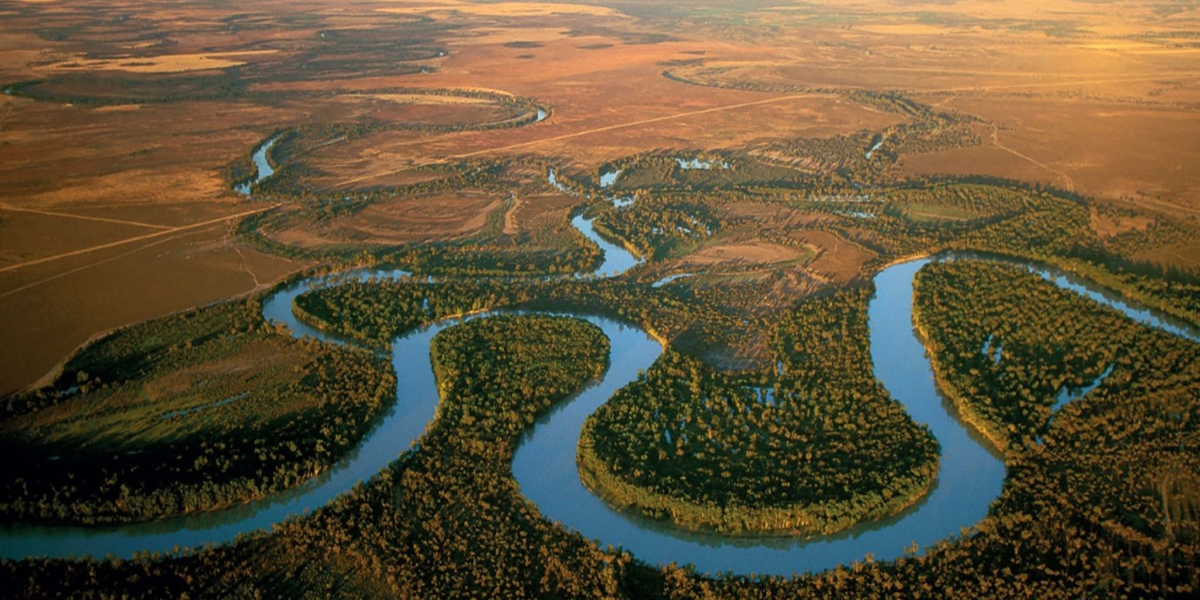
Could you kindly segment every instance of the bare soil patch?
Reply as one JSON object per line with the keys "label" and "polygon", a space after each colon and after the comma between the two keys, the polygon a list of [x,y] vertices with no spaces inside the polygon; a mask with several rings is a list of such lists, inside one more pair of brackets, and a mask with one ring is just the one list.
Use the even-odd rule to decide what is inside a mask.
{"label": "bare soil patch", "polygon": [[1042,181],[1081,193],[1115,200],[1124,196],[1172,202],[1188,208],[1200,208],[1200,172],[1189,167],[1200,163],[1200,147],[1194,141],[1200,138],[1200,122],[1192,111],[1063,100],[962,98],[952,103],[961,110],[989,119],[999,127],[995,139],[986,139],[983,147],[906,157],[903,162],[904,171],[914,173],[986,174],[1029,181]]}
{"label": "bare soil patch", "polygon": [[809,245],[816,250],[817,256],[806,267],[809,271],[837,282],[846,283],[863,275],[863,265],[877,255],[861,246],[846,240],[833,233],[819,230],[806,230],[794,233],[793,237],[801,242]]}
{"label": "bare soil patch", "polygon": [[706,246],[684,257],[678,264],[681,269],[700,269],[724,266],[764,265],[802,259],[807,255],[798,249],[762,241],[751,241],[743,243],[735,243]]}
{"label": "bare soil patch", "polygon": [[473,194],[470,190],[419,198],[377,202],[352,215],[333,219],[319,224],[312,224],[297,218],[292,224],[268,233],[271,238],[285,244],[311,249],[350,245],[385,246],[413,242],[452,239],[471,234],[483,229],[488,213],[501,207],[504,199],[496,194],[477,192]]}
{"label": "bare soil patch", "polygon": [[102,223],[38,214],[9,211],[0,207],[0,239],[4,240],[0,248],[0,268],[81,248],[107,243],[148,232],[148,228],[112,223]]}
{"label": "bare soil patch", "polygon": [[1091,224],[1092,228],[1100,239],[1108,239],[1124,233],[1136,231],[1145,231],[1154,222],[1154,218],[1145,215],[1127,216],[1117,216],[1104,214],[1094,209],[1091,212]]}

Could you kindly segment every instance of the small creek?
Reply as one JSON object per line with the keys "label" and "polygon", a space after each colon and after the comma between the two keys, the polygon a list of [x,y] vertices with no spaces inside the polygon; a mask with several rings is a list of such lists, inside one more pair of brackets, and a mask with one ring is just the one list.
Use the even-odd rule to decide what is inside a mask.
{"label": "small creek", "polygon": [[244,195],[250,195],[252,190],[253,185],[261,182],[274,175],[274,170],[268,158],[268,154],[279,139],[279,135],[271,138],[264,143],[253,153],[252,158],[254,164],[256,168],[256,175],[251,179],[243,182],[234,186],[235,191]]}

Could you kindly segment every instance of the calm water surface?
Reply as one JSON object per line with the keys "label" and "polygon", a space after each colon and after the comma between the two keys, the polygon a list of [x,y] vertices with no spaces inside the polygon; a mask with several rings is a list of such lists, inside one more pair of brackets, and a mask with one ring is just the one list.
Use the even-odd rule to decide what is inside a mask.
{"label": "calm water surface", "polygon": [[[801,540],[785,537],[731,537],[679,530],[667,524],[615,511],[582,487],[574,459],[583,420],[618,390],[651,366],[663,348],[642,330],[607,318],[580,316],[604,330],[612,345],[611,365],[602,378],[560,404],[526,435],[516,454],[512,468],[523,493],[538,505],[546,517],[606,545],[621,546],[648,563],[694,563],[701,571],[772,574],[787,574],[814,571],[863,560],[869,553],[877,560],[896,558],[915,545],[924,548],[980,521],[1001,489],[1006,469],[994,449],[960,421],[935,387],[928,359],[912,328],[912,280],[919,269],[933,260],[979,259],[1012,261],[987,256],[956,254],[910,261],[889,267],[875,277],[876,292],[869,304],[871,353],[877,377],[919,423],[927,424],[942,445],[941,467],[934,491],[901,515],[853,528],[835,536]],[[460,322],[454,319],[410,332],[394,341],[391,357],[399,382],[396,402],[365,437],[361,444],[327,473],[288,492],[234,508],[133,525],[94,528],[12,525],[0,528],[0,556],[131,556],[135,553],[227,543],[241,534],[262,530],[326,504],[378,472],[411,448],[434,416],[438,400],[428,349],[434,334]],[[1196,329],[1055,270],[1017,261],[1048,280],[1125,312],[1136,320],[1199,341]],[[297,334],[343,343],[299,322],[290,311],[294,297],[310,289],[350,278],[404,278],[409,274],[395,270],[361,270],[338,276],[305,280],[281,289],[264,302],[264,317],[287,325]],[[572,223],[606,251],[599,274],[619,274],[639,261],[627,251],[600,238],[587,220],[577,216]]]}
{"label": "calm water surface", "polygon": [[235,191],[244,195],[251,194],[253,184],[257,184],[274,175],[274,171],[267,157],[268,153],[278,140],[280,136],[275,136],[262,145],[252,156],[253,161],[256,167],[256,174],[253,180],[244,182],[234,186]]}

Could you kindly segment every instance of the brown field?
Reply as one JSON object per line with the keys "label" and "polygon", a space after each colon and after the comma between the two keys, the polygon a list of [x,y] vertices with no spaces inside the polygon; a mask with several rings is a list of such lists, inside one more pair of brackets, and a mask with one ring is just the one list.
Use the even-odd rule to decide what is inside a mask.
{"label": "brown field", "polygon": [[265,51],[232,52],[203,54],[177,54],[131,58],[105,59],[89,59],[82,56],[73,56],[62,61],[45,65],[39,68],[49,71],[90,71],[117,70],[138,73],[174,73],[190,71],[217,69],[239,66],[247,63],[235,59],[247,55],[275,52],[269,49]]}
{"label": "brown field", "polygon": [[902,167],[912,172],[981,173],[1031,181],[1041,181],[1086,195],[1112,199],[1126,198],[1167,200],[1189,209],[1200,208],[1200,173],[1194,167],[1200,164],[1200,123],[1196,111],[1112,103],[1063,100],[1045,100],[969,98],[946,103],[957,110],[979,115],[996,124],[982,147],[906,158]]}
{"label": "brown field", "polygon": [[[320,157],[322,170],[307,177],[306,181],[315,188],[320,190],[351,189],[366,189],[395,186],[402,186],[445,179],[448,176],[444,173],[416,170],[411,162],[405,163],[409,167],[377,173],[367,176],[348,179],[337,173],[357,172],[360,167],[374,160],[382,160],[378,153],[368,148],[360,148],[360,144],[352,142],[344,144],[335,144],[315,152],[311,156]],[[355,152],[356,148],[362,150],[362,155]],[[403,159],[395,159],[399,163]]]}
{"label": "brown field", "polygon": [[11,342],[0,345],[0,380],[8,391],[35,381],[84,340],[111,329],[252,291],[271,283],[303,266],[240,246],[230,237],[228,224],[217,224],[116,247],[0,273],[0,329]]}
{"label": "brown field", "polygon": [[818,230],[805,230],[793,234],[795,238],[817,249],[817,257],[808,265],[811,271],[837,282],[845,283],[853,279],[861,273],[863,265],[870,259],[875,257],[874,253],[852,242],[847,241],[832,233]]}
{"label": "brown field", "polygon": [[706,270],[715,267],[765,265],[800,260],[808,255],[798,249],[761,241],[744,243],[732,243],[707,246],[682,258],[677,265],[680,270],[702,269]]}
{"label": "brown field", "polygon": [[1092,228],[1100,239],[1109,239],[1121,234],[1136,231],[1146,231],[1155,220],[1150,217],[1142,215],[1124,218],[1102,214],[1093,209],[1091,217]]}
{"label": "brown field", "polygon": [[[826,217],[786,207],[746,202],[733,204],[728,207],[729,216],[744,224],[734,235],[741,237],[755,236],[764,231],[786,232],[786,243],[806,249],[802,270],[809,275],[825,283],[846,283],[861,275],[864,264],[877,255],[853,242],[844,239],[830,232],[811,228]],[[785,249],[794,254],[801,252],[797,248],[775,244],[769,246]]]}
{"label": "brown field", "polygon": [[[882,13],[871,3],[825,0],[807,3],[558,3],[427,0],[417,3],[274,0],[233,10],[206,3],[126,2],[116,6],[69,0],[42,2],[0,2],[0,86],[41,78],[46,100],[0,94],[0,336],[0,394],[28,385],[83,341],[107,329],[270,285],[303,265],[257,253],[230,234],[234,216],[263,207],[231,192],[225,169],[274,130],[296,126],[373,122],[476,126],[511,118],[493,103],[382,91],[396,88],[488,90],[535,100],[553,112],[549,120],[526,127],[444,132],[387,129],[307,151],[303,183],[317,190],[416,184],[447,176],[415,166],[531,155],[575,173],[591,173],[606,161],[654,150],[752,149],[783,140],[878,130],[905,119],[828,90],[896,91],[941,110],[976,116],[981,147],[903,156],[892,174],[975,173],[1052,184],[1122,206],[1172,217],[1200,216],[1200,45],[1200,11],[1187,4],[1161,16],[1151,1],[1123,0],[1102,4],[1072,0],[890,4]],[[307,247],[353,241],[380,244],[460,237],[481,230],[489,212],[503,208],[507,195],[448,194],[423,202],[382,203],[322,226],[274,231],[276,238]],[[803,268],[809,276],[838,282],[855,277],[872,252],[807,226],[815,217],[795,209],[746,205],[728,209],[764,228],[786,227],[792,241],[817,253]],[[505,232],[560,229],[575,200],[537,188],[533,169],[502,221]],[[777,246],[737,239],[695,252],[709,262],[787,260]],[[770,92],[691,85],[662,76],[665,70],[748,84]],[[1196,248],[1171,246],[1146,256],[1176,265],[1195,263]],[[1120,233],[1127,224],[1097,223],[1097,232]],[[788,288],[795,294],[811,288],[807,279]]]}
{"label": "brown field", "polygon": [[297,226],[267,231],[269,237],[285,244],[310,249],[354,244],[386,246],[413,242],[451,239],[475,233],[483,228],[487,214],[502,207],[503,198],[495,194],[458,192],[454,194],[376,203],[351,216],[337,218],[316,226],[301,221]]}
{"label": "brown field", "polygon": [[65,213],[33,212],[11,209],[0,205],[0,235],[4,240],[3,250],[0,254],[0,269],[80,249],[114,242],[159,230],[157,226],[141,225],[133,222],[101,221],[58,216]]}
{"label": "brown field", "polygon": [[530,192],[518,194],[513,207],[506,215],[506,229],[511,224],[512,229],[518,231],[545,231],[560,227],[568,220],[568,216],[572,208],[578,203],[578,199],[554,192]]}

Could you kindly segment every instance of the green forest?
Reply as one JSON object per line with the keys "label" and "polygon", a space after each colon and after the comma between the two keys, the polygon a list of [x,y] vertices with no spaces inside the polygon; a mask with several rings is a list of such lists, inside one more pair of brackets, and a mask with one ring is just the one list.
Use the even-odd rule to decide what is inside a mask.
{"label": "green forest", "polygon": [[9,399],[0,423],[0,451],[22,460],[7,460],[0,469],[0,516],[7,520],[92,524],[149,520],[187,512],[210,510],[274,494],[309,480],[331,466],[361,440],[377,414],[394,400],[395,380],[389,365],[370,352],[295,338],[263,322],[258,301],[228,302],[127,328],[104,338],[71,358],[53,386]]}
{"label": "green forest", "polygon": [[[915,318],[930,350],[938,381],[966,417],[1000,448],[1014,454],[1035,451],[1041,443],[1067,442],[1060,429],[1075,421],[1074,415],[1101,402],[1132,402],[1134,398],[1176,397],[1183,402],[1200,391],[1193,377],[1200,372],[1200,345],[1135,323],[1119,313],[1064,290],[1017,266],[979,261],[933,263],[919,273],[915,285]],[[1082,400],[1064,402],[1087,388],[1093,388]],[[1054,416],[1061,403],[1062,417]]]}
{"label": "green forest", "polygon": [[588,419],[580,443],[578,461],[583,482],[608,501],[686,526],[736,532],[832,533],[861,521],[886,516],[910,504],[925,493],[937,472],[939,446],[927,430],[917,426],[873,378],[865,316],[869,290],[855,289],[800,303],[779,322],[773,343],[778,368],[770,377],[736,376],[715,370],[696,359],[670,352],[642,379],[623,389]]}
{"label": "green forest", "polygon": [[[272,533],[249,536],[230,546],[171,557],[144,556],[124,561],[29,560],[0,562],[0,579],[11,596],[60,597],[104,588],[111,597],[178,597],[253,598],[265,595],[301,598],[429,597],[785,598],[955,596],[1008,598],[1149,597],[1186,598],[1197,588],[1198,515],[1196,393],[1181,390],[1140,393],[1133,400],[1124,392],[1069,405],[1042,444],[1011,460],[1009,482],[987,518],[972,532],[946,541],[923,554],[887,563],[863,562],[800,578],[714,577],[672,565],[651,567],[616,549],[605,549],[542,519],[516,488],[509,466],[517,440],[541,411],[604,368],[606,341],[592,326],[565,318],[503,317],[472,321],[438,335],[433,348],[439,383],[446,391],[438,416],[420,444],[370,481],[308,517],[287,522]],[[998,304],[1013,297],[1006,288],[986,298]]]}
{"label": "green forest", "polygon": [[[1200,583],[1200,345],[1154,330],[1003,261],[1033,260],[1072,272],[1188,322],[1200,323],[1200,272],[1165,264],[1162,255],[1200,240],[1196,220],[1159,215],[1104,236],[1094,224],[1145,216],[1056,188],[982,176],[912,175],[896,169],[903,156],[981,145],[977,118],[921,103],[899,92],[742,81],[700,61],[654,66],[656,80],[732,90],[819,94],[903,119],[898,125],[835,135],[752,142],[736,148],[642,150],[585,167],[561,157],[452,158],[413,167],[416,183],[342,189],[319,186],[318,149],[391,131],[442,135],[531,126],[550,110],[534,98],[458,88],[371,88],[371,93],[400,93],[485,101],[499,117],[487,122],[442,123],[361,119],[281,125],[246,153],[236,149],[219,174],[229,186],[252,177],[252,151],[277,138],[267,157],[277,174],[254,185],[252,201],[272,207],[240,221],[231,235],[262,252],[315,267],[292,275],[292,282],[354,267],[388,266],[412,271],[414,277],[323,284],[295,298],[297,319],[352,343],[336,346],[293,334],[262,319],[263,292],[119,329],[74,353],[50,386],[0,399],[0,520],[10,524],[108,524],[146,521],[244,503],[308,482],[354,450],[403,385],[383,355],[396,337],[443,319],[494,310],[515,311],[458,323],[435,336],[430,352],[441,397],[436,414],[417,443],[380,472],[321,508],[223,546],[118,558],[0,560],[0,597],[195,598],[628,598],[633,599],[1196,598]],[[874,276],[889,264],[934,255],[915,280],[914,315],[941,389],[958,413],[1002,451],[1008,471],[1003,490],[979,524],[891,562],[864,559],[828,571],[781,577],[700,572],[687,564],[650,565],[623,548],[605,547],[547,518],[522,493],[512,474],[513,453],[537,419],[606,370],[610,340],[595,326],[570,317],[518,314],[520,310],[604,315],[644,329],[664,345],[662,358],[588,418],[576,456],[583,483],[611,505],[686,529],[742,535],[818,536],[900,513],[938,483],[939,443],[874,378],[867,317]],[[422,61],[445,54],[431,21],[398,19],[384,36],[330,32],[323,49],[298,61],[249,63],[209,74],[102,77],[67,72],[5,86],[13,96],[89,106],[231,100],[281,108],[363,90],[311,91],[263,82],[305,83],[351,67],[373,77],[426,72]],[[394,244],[347,236],[321,246],[290,243],[283,231],[325,231],[375,205],[394,202],[397,211],[459,192],[497,201],[474,231]],[[579,215],[644,261],[615,278],[596,277],[602,250],[570,224]],[[762,241],[795,252],[779,260],[688,263],[700,250]],[[549,208],[510,229],[520,198],[541,198]],[[618,172],[615,183],[601,187],[600,174]],[[689,276],[656,287],[668,274]]]}

